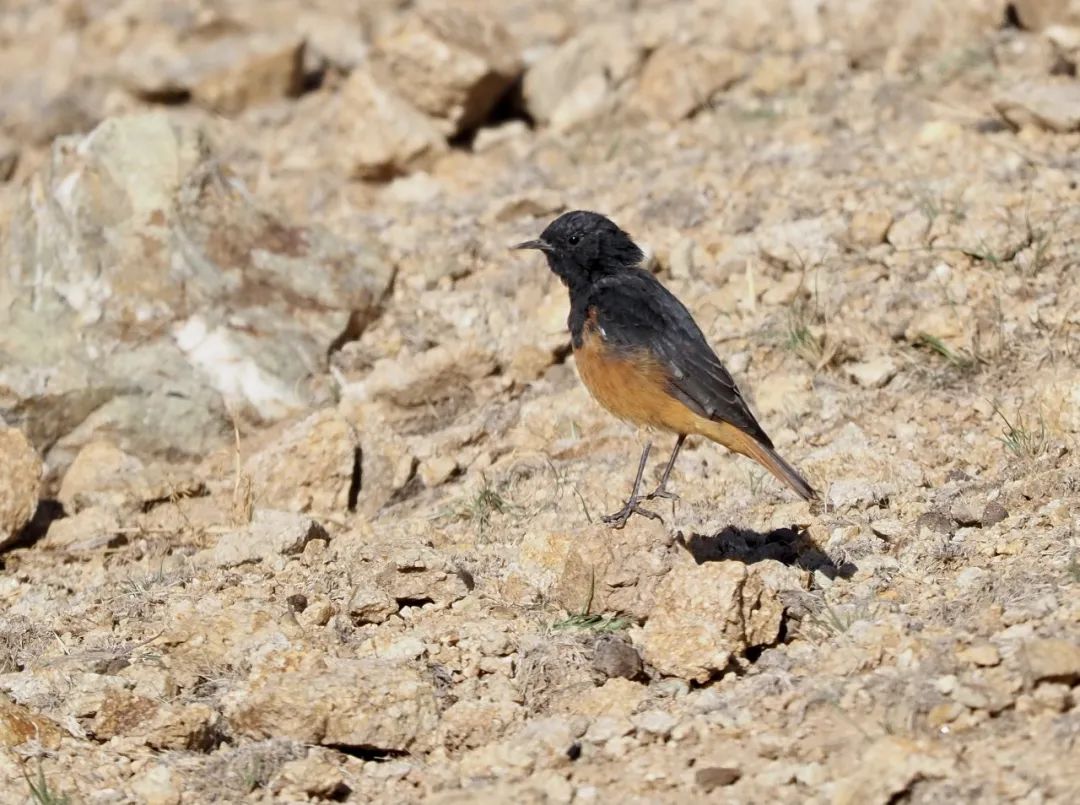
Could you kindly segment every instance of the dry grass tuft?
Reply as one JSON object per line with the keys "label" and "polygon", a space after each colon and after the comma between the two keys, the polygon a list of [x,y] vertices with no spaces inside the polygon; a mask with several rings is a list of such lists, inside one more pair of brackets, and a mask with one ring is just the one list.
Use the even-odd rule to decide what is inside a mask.
{"label": "dry grass tuft", "polygon": [[252,485],[252,479],[242,470],[241,443],[240,433],[237,420],[234,414],[232,421],[234,432],[234,484],[232,496],[232,520],[235,525],[242,526],[249,524],[252,520],[254,507],[254,495]]}

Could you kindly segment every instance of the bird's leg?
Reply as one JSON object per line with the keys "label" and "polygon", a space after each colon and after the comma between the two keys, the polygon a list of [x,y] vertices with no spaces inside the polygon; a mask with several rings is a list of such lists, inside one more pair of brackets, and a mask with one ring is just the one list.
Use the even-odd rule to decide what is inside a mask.
{"label": "bird's leg", "polygon": [[636,513],[652,519],[663,520],[659,515],[640,507],[641,498],[638,493],[651,447],[651,442],[646,444],[642,452],[632,492],[622,509],[615,513],[601,517],[602,521],[616,528],[623,528],[630,516]]}
{"label": "bird's leg", "polygon": [[645,496],[648,501],[657,498],[670,499],[674,501],[679,499],[678,495],[667,490],[666,485],[675,462],[683,444],[686,438],[686,434],[680,434],[658,485],[654,491]]}

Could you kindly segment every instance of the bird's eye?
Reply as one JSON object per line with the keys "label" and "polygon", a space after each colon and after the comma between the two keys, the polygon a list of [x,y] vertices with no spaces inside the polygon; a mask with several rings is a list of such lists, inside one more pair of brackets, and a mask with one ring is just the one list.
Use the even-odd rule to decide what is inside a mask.
{"label": "bird's eye", "polygon": [[577,245],[581,239],[581,235],[577,233],[568,236],[568,243],[571,245]]}

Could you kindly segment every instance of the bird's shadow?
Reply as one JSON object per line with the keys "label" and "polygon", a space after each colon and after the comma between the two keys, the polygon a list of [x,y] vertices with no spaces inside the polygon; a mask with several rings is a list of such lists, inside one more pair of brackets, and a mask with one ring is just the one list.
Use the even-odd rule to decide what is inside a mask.
{"label": "bird's shadow", "polygon": [[848,561],[836,562],[812,539],[806,529],[795,526],[763,532],[731,526],[727,527],[712,535],[692,533],[688,537],[679,532],[675,538],[688,551],[698,564],[714,561],[734,560],[749,564],[769,559],[811,571],[820,571],[829,579],[850,578],[858,568]]}

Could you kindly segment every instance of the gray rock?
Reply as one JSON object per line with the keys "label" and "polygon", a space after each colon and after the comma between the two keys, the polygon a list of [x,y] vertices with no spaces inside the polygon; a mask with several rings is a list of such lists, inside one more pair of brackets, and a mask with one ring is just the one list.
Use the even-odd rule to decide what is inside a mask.
{"label": "gray rock", "polygon": [[670,713],[663,710],[651,709],[632,716],[630,721],[640,733],[656,736],[662,738],[667,738],[677,723],[677,719]]}
{"label": "gray rock", "polygon": [[30,180],[1,255],[8,268],[0,277],[0,415],[24,428],[41,451],[59,446],[50,463],[63,467],[80,447],[105,428],[119,448],[143,458],[198,456],[232,437],[225,406],[270,422],[313,403],[303,381],[323,365],[328,348],[344,333],[373,316],[389,284],[391,269],[379,256],[315,229],[293,227],[258,209],[247,191],[218,164],[201,130],[159,113],[108,119],[86,137],[58,140],[46,165]]}
{"label": "gray rock", "polygon": [[1053,132],[1066,133],[1080,130],[1080,85],[1074,80],[1027,82],[1009,89],[995,100],[994,105],[1001,116],[1012,125],[1019,127],[1031,125]]}
{"label": "gray rock", "polygon": [[620,677],[628,679],[634,679],[642,673],[642,664],[640,656],[634,647],[619,637],[608,635],[599,639],[596,644],[593,659],[593,667],[607,678]]}
{"label": "gray rock", "polygon": [[1003,521],[1008,517],[1008,513],[1004,506],[998,501],[990,501],[984,507],[980,518],[980,522],[983,527],[988,527]]}
{"label": "gray rock", "polygon": [[972,495],[962,495],[952,502],[949,513],[951,519],[961,526],[968,527],[981,524],[981,507],[976,496]]}
{"label": "gray rock", "polygon": [[956,523],[947,515],[939,511],[930,511],[924,513],[917,518],[915,525],[916,532],[921,532],[924,528],[936,534],[950,535],[956,531]]}
{"label": "gray rock", "polygon": [[739,769],[732,767],[715,767],[711,766],[697,769],[694,776],[695,784],[708,793],[716,788],[732,785],[740,779],[742,774]]}

